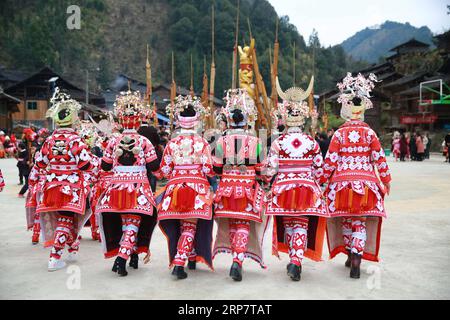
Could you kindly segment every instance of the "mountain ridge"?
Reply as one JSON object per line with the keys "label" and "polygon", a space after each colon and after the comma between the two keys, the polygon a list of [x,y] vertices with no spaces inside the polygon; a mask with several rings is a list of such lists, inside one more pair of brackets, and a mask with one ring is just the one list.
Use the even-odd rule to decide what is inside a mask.
{"label": "mountain ridge", "polygon": [[433,45],[432,39],[433,35],[431,31],[427,26],[417,27],[412,26],[409,22],[401,23],[387,20],[377,28],[367,27],[359,31],[349,38],[344,41],[340,44],[346,53],[355,59],[362,60],[372,63],[376,62],[381,58],[389,55],[389,50],[396,46],[413,38],[428,44]]}

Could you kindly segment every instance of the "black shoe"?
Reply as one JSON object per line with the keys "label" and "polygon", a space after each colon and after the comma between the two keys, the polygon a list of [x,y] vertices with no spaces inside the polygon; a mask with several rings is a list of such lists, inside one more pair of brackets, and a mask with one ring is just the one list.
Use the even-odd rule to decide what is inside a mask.
{"label": "black shoe", "polygon": [[237,262],[233,262],[233,263],[230,269],[230,274],[229,274],[231,278],[235,281],[242,281],[242,268]]}
{"label": "black shoe", "polygon": [[287,268],[288,271],[287,272],[288,276],[294,281],[300,281],[301,277],[301,266],[298,266],[292,263],[290,263]]}
{"label": "black shoe", "polygon": [[360,267],[362,255],[357,255],[359,254],[352,253],[351,256],[351,262],[350,277],[355,279],[359,279],[360,277]]}
{"label": "black shoe", "polygon": [[183,279],[187,278],[188,274],[184,271],[184,267],[180,266],[176,266],[173,268],[172,275],[173,275],[177,277],[177,279]]}
{"label": "black shoe", "polygon": [[345,267],[346,267],[350,268],[351,266],[351,253],[348,249],[347,252],[347,259],[345,263]]}
{"label": "black shoe", "polygon": [[196,270],[196,261],[188,261],[188,269],[191,270]]}
{"label": "black shoe", "polygon": [[131,253],[130,259],[129,266],[135,269],[139,269],[138,268],[139,257],[137,253],[133,253],[132,255]]}
{"label": "black shoe", "polygon": [[125,259],[121,257],[117,257],[114,263],[112,270],[113,272],[117,272],[119,275],[120,276],[127,276],[128,272],[126,270],[126,259]]}

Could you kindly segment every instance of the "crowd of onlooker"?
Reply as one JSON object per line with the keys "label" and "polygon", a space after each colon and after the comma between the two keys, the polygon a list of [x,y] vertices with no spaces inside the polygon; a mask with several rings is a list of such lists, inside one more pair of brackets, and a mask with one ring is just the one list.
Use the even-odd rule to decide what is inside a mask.
{"label": "crowd of onlooker", "polygon": [[333,129],[329,129],[325,132],[322,132],[316,133],[315,138],[320,147],[323,158],[325,158],[326,155],[333,135],[335,130]]}
{"label": "crowd of onlooker", "polygon": [[49,134],[49,131],[44,128],[39,130],[32,126],[31,127],[23,129],[20,138],[17,138],[15,134],[12,132],[5,133],[6,130],[0,130],[0,158],[15,158],[17,162],[19,181],[18,185],[23,185],[23,186],[19,193],[18,197],[24,197],[24,195],[28,189],[28,179],[32,166],[33,159],[32,158],[37,149],[38,151]]}
{"label": "crowd of onlooker", "polygon": [[428,133],[415,132],[411,133],[407,132],[401,132],[396,131],[393,135],[391,150],[396,161],[405,161],[408,159],[412,161],[422,161],[425,159],[429,159],[431,146],[431,139]]}
{"label": "crowd of onlooker", "polygon": [[450,164],[450,157],[449,153],[450,147],[450,132],[446,134],[442,143],[442,151],[443,155],[445,158],[445,162],[449,162]]}
{"label": "crowd of onlooker", "polygon": [[[395,131],[392,138],[392,143],[391,150],[393,155],[397,161],[404,161],[408,160],[415,161],[422,161],[425,159],[429,159],[430,155],[431,147],[432,142],[428,132],[422,134],[420,131],[411,133],[407,132],[401,132]],[[445,137],[442,143],[442,152],[446,162],[449,161],[450,134],[449,132]]]}

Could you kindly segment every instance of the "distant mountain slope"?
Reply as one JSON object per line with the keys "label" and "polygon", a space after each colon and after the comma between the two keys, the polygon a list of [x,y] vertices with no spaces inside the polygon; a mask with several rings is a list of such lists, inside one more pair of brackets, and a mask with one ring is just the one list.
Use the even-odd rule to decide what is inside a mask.
{"label": "distant mountain slope", "polygon": [[355,59],[365,60],[369,62],[377,62],[380,57],[389,55],[389,50],[394,47],[413,38],[432,45],[432,33],[428,27],[424,26],[420,28],[416,28],[408,23],[400,23],[389,21],[387,21],[379,26],[369,28],[365,28],[346,40],[341,45],[347,54],[352,56]]}

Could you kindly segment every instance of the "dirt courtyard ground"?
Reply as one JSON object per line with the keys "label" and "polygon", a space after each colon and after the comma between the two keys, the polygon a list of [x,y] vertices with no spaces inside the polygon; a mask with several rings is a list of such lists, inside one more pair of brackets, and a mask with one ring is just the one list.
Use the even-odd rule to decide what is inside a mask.
{"label": "dirt courtyard ground", "polygon": [[122,278],[110,271],[113,260],[104,260],[99,242],[91,241],[90,229],[84,228],[78,261],[65,269],[50,273],[47,269],[48,249],[31,245],[31,233],[26,231],[24,200],[16,197],[19,190],[17,171],[14,159],[1,159],[0,163],[7,185],[0,195],[0,253],[0,299],[316,299],[450,299],[450,165],[443,162],[443,158],[436,155],[424,162],[396,162],[390,157],[389,161],[393,178],[391,195],[386,202],[388,217],[383,223],[382,240],[380,254],[382,261],[378,263],[363,262],[361,280],[349,279],[348,269],[344,267],[345,256],[340,256],[333,260],[328,260],[328,251],[325,247],[324,261],[317,263],[305,259],[301,282],[292,282],[286,275],[287,256],[283,256],[281,261],[269,255],[270,250],[266,247],[266,261],[269,269],[263,270],[255,262],[247,260],[244,265],[244,280],[238,284],[227,277],[232,258],[226,255],[219,255],[215,262],[215,272],[210,271],[201,264],[196,271],[190,272],[187,280],[179,281],[173,279],[167,266],[168,260],[165,238],[157,227],[151,244],[152,256],[151,264],[143,265],[142,261],[138,270],[129,270],[129,276]]}

